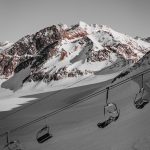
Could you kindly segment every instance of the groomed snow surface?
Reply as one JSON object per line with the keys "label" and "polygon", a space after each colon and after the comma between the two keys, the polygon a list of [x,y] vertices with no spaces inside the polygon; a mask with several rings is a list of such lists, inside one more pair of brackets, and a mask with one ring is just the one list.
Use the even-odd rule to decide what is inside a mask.
{"label": "groomed snow surface", "polygon": [[[138,92],[141,85],[140,82],[140,78],[138,78],[133,80],[111,90],[109,96],[109,101],[116,103],[120,111],[120,116],[118,120],[109,126],[104,129],[100,129],[96,126],[98,122],[104,120],[103,108],[105,104],[106,93],[91,97],[88,101],[83,102],[75,106],[63,111],[56,114],[55,115],[24,128],[19,129],[10,134],[11,139],[19,139],[23,145],[24,149],[35,150],[47,150],[51,149],[53,150],[57,149],[66,150],[66,149],[73,150],[78,150],[76,149],[85,150],[142,150],[149,150],[150,146],[150,132],[149,134],[150,124],[149,116],[150,110],[150,104],[146,105],[143,110],[138,110],[134,107],[133,102],[136,93]],[[48,95],[54,93],[48,92],[41,93],[25,96],[27,98],[35,97],[37,101],[42,99],[42,97],[45,97],[44,101],[35,104],[17,113],[13,114],[18,109],[7,112],[0,112],[0,118],[4,117],[5,115],[12,114],[0,122],[0,134],[7,130],[13,129],[17,127],[33,120],[43,115],[54,111],[60,108],[75,102],[80,98],[82,98],[100,89],[109,83],[100,83],[98,84],[93,84],[64,90],[51,96]],[[36,133],[46,124],[50,124],[50,131],[53,135],[53,138],[49,140],[42,144],[38,144],[36,140]],[[0,138],[0,148],[1,150],[6,141],[6,137],[2,137],[4,138]],[[145,84],[146,92],[146,98],[149,98],[149,87]],[[150,72],[145,76],[144,83],[149,81]]]}
{"label": "groomed snow surface", "polygon": [[[24,84],[22,88],[20,89],[18,89],[22,83],[23,78],[24,80],[24,76],[28,75],[30,71],[29,70],[29,66],[28,68],[21,71],[12,78],[2,83],[2,87],[6,87],[4,88],[0,88],[0,111],[8,111],[13,109],[14,108],[18,107],[22,104],[24,104],[32,100],[35,100],[35,98],[18,98],[20,97],[33,94],[51,91],[56,91],[80,86],[93,84],[103,82],[112,79],[118,75],[121,73],[119,72],[115,73],[106,75],[99,75],[97,76],[93,75],[89,75],[81,77],[75,78],[68,78],[56,81],[53,81],[49,84],[47,84],[43,82],[33,82]],[[7,87],[14,89],[18,90],[16,91],[7,90]]]}

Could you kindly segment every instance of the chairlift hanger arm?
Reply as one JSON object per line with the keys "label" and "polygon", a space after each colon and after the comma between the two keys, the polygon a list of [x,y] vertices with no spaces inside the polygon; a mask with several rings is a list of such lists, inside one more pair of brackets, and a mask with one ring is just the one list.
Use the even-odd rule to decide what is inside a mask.
{"label": "chairlift hanger arm", "polygon": [[106,105],[108,105],[109,92],[109,89],[111,88],[107,87],[106,90]]}
{"label": "chairlift hanger arm", "polygon": [[144,74],[140,75],[142,76],[142,88],[144,88]]}
{"label": "chairlift hanger arm", "polygon": [[10,133],[6,132],[6,142],[9,143],[9,134]]}

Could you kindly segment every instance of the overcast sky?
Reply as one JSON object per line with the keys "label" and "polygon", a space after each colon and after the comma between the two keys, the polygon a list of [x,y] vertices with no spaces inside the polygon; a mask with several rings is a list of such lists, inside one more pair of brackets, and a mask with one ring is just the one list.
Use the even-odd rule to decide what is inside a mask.
{"label": "overcast sky", "polygon": [[150,0],[52,0],[0,0],[0,41],[4,41],[6,40],[15,42],[16,41],[27,34],[33,33],[47,26],[54,24],[60,23],[71,24],[75,24],[81,20],[90,23],[104,24],[110,26],[114,29],[120,32],[128,34],[132,36],[138,35],[144,37],[150,36],[150,29],[149,31],[150,23]]}

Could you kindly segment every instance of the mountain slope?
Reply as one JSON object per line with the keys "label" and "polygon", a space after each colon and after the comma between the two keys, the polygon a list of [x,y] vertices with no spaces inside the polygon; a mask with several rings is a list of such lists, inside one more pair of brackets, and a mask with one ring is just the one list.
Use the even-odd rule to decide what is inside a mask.
{"label": "mountain slope", "polygon": [[[33,82],[40,82],[51,83],[52,81],[56,81],[69,78],[74,78],[93,75],[110,66],[115,72],[119,72],[129,67],[140,60],[150,49],[150,44],[146,42],[142,42],[129,36],[119,33],[104,25],[100,25],[94,24],[89,25],[83,22],[78,22],[80,23],[69,27],[66,25],[60,24],[45,28],[34,34],[25,36],[21,39],[12,45],[9,50],[5,50],[0,53],[0,77],[6,80],[2,85],[3,88],[8,88],[12,90],[15,90],[21,87],[24,83]],[[18,84],[12,86],[13,79],[19,78]],[[25,76],[18,72],[28,72]],[[21,75],[22,77],[18,77]]]}

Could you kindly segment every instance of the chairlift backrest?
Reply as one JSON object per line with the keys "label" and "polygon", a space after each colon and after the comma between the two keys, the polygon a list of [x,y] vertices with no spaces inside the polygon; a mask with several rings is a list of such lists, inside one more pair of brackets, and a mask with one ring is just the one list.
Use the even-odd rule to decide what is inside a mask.
{"label": "chairlift backrest", "polygon": [[104,115],[109,117],[112,116],[113,117],[114,116],[115,117],[119,115],[119,111],[116,104],[114,103],[108,103],[104,108]]}
{"label": "chairlift backrest", "polygon": [[47,126],[43,127],[39,132],[40,133],[45,133],[49,132],[49,127]]}

